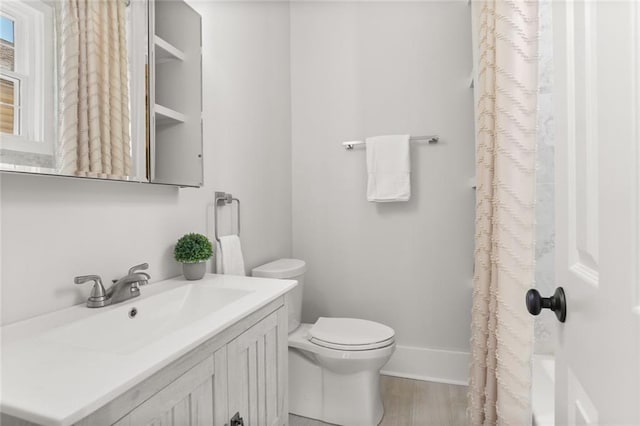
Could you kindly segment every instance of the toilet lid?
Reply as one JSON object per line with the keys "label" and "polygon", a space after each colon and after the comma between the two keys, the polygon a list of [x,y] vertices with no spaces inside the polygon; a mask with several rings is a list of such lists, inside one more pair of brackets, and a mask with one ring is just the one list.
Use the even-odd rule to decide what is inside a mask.
{"label": "toilet lid", "polygon": [[393,329],[385,325],[371,321],[351,318],[330,318],[320,317],[309,331],[312,342],[328,347],[357,350],[372,349],[387,346],[392,343],[395,334]]}

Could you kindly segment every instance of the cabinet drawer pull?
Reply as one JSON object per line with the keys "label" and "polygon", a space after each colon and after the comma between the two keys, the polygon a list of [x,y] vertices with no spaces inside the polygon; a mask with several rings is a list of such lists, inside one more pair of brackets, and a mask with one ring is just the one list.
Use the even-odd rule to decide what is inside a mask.
{"label": "cabinet drawer pull", "polygon": [[244,426],[244,421],[242,417],[241,418],[239,412],[235,412],[237,413],[230,419],[230,426]]}

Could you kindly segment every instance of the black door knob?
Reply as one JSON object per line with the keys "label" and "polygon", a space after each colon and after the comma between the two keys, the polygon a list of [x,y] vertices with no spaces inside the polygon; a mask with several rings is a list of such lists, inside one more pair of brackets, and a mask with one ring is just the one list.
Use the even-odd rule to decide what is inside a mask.
{"label": "black door knob", "polygon": [[552,297],[546,298],[541,297],[539,292],[533,288],[529,290],[526,295],[526,305],[529,312],[533,315],[537,315],[544,309],[549,309],[555,312],[556,316],[559,321],[564,323],[566,319],[566,299],[564,291],[562,287],[558,287]]}

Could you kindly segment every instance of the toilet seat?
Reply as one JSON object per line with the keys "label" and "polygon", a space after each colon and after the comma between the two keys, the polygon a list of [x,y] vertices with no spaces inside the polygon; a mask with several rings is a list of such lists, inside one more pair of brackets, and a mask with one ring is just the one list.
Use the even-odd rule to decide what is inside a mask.
{"label": "toilet seat", "polygon": [[394,331],[389,327],[372,321],[350,318],[330,318],[320,317],[316,323],[309,330],[309,341],[314,344],[331,349],[345,351],[362,351],[383,348],[394,344]]}
{"label": "toilet seat", "polygon": [[309,331],[314,325],[302,323],[295,331],[289,334],[288,339],[288,347],[302,350],[314,355],[337,360],[369,360],[379,358],[383,358],[391,355],[395,349],[395,341],[391,341],[391,343],[386,346],[375,349],[363,350],[357,350],[349,349],[345,350],[339,349],[334,349],[312,342]]}
{"label": "toilet seat", "polygon": [[311,343],[330,349],[345,351],[363,351],[377,349],[386,347],[395,343],[393,338],[387,340],[366,345],[342,345],[323,341],[315,338],[311,338],[310,341]]}

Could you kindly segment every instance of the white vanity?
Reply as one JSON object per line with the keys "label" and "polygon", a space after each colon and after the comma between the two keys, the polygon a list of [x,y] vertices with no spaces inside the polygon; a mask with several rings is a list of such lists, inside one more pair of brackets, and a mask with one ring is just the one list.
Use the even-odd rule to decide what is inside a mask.
{"label": "white vanity", "polygon": [[235,425],[231,420],[237,412],[246,424],[287,424],[287,315],[283,296],[296,286],[296,281],[216,275],[208,274],[203,280],[194,282],[178,278],[143,287],[141,296],[116,305],[95,309],[81,305],[2,327],[1,389],[0,404],[2,425],[148,425]]}

